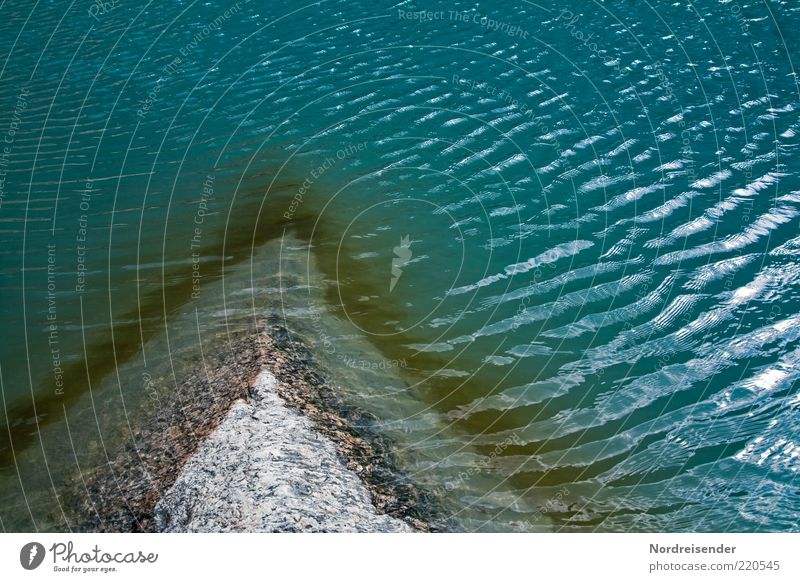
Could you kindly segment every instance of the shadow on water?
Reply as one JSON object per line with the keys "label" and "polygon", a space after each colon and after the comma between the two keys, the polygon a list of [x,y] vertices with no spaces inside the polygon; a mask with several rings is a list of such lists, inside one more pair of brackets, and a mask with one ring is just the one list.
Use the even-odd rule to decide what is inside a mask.
{"label": "shadow on water", "polygon": [[[64,390],[57,394],[52,387],[52,377],[33,389],[34,397],[23,397],[11,402],[3,402],[8,425],[0,428],[0,471],[14,470],[16,453],[35,443],[41,428],[65,420],[64,411],[74,405],[104,378],[137,355],[149,339],[164,331],[171,316],[181,307],[191,301],[195,282],[188,274],[191,265],[165,262],[165,268],[158,270],[158,284],[142,279],[135,280],[141,291],[138,305],[113,315],[113,327],[106,322],[103,330],[94,334],[80,358],[61,364]],[[281,213],[259,213],[263,200],[270,199],[270,206],[284,207],[298,189],[299,183],[284,179],[272,183],[268,190],[253,187],[238,190],[229,207],[222,213],[227,229],[224,224],[215,229],[213,241],[207,243],[212,233],[205,237],[197,252],[203,258],[202,275],[204,285],[223,278],[225,270],[248,259],[252,249],[280,236],[289,224]],[[267,171],[258,174],[264,184]],[[303,217],[299,213],[295,222],[303,222]]]}

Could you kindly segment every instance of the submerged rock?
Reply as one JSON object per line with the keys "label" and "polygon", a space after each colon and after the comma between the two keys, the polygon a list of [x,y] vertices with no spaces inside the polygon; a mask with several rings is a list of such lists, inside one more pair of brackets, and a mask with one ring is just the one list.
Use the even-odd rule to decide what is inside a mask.
{"label": "submerged rock", "polygon": [[154,515],[155,529],[167,532],[236,532],[259,531],[282,532],[410,532],[415,530],[402,520],[378,513],[367,489],[357,474],[346,467],[337,452],[337,445],[312,427],[311,422],[297,411],[288,407],[277,393],[278,381],[269,371],[263,371],[257,378],[248,400],[236,401],[220,424],[184,466],[174,484],[156,505]]}

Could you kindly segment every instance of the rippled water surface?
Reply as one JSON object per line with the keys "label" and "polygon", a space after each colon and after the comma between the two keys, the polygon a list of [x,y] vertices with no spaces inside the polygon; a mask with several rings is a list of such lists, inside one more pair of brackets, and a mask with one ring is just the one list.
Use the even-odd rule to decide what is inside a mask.
{"label": "rippled water surface", "polygon": [[467,530],[560,531],[796,531],[800,509],[800,400],[796,392],[800,346],[800,183],[796,158],[800,125],[797,75],[799,7],[791,1],[639,2],[328,2],[146,3],[28,2],[0,4],[0,129],[3,133],[0,263],[4,341],[0,347],[4,424],[0,445],[0,526],[12,530],[71,528],[70,502],[85,477],[107,460],[183,373],[213,349],[224,349],[226,332],[274,312],[315,352],[348,399],[374,414],[408,474],[439,493],[455,524]]}

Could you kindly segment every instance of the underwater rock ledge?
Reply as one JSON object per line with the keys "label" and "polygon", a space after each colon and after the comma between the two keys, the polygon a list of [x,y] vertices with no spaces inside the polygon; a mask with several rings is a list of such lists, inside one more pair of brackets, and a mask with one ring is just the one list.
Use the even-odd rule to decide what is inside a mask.
{"label": "underwater rock ledge", "polygon": [[257,333],[243,333],[230,340],[229,349],[178,382],[176,390],[119,454],[87,481],[89,496],[78,501],[74,529],[85,531],[145,531],[382,532],[449,531],[457,528],[443,514],[437,496],[408,479],[395,465],[390,444],[375,430],[375,418],[341,401],[309,351],[273,319],[259,322]]}
{"label": "underwater rock ledge", "polygon": [[249,531],[294,532],[344,531],[361,532],[409,532],[414,531],[405,521],[377,512],[370,499],[370,494],[355,472],[349,470],[338,457],[335,444],[312,428],[311,422],[298,412],[287,407],[277,393],[278,380],[267,370],[258,376],[249,399],[236,401],[223,421],[183,468],[176,482],[155,507],[155,530],[166,532],[244,532]]}

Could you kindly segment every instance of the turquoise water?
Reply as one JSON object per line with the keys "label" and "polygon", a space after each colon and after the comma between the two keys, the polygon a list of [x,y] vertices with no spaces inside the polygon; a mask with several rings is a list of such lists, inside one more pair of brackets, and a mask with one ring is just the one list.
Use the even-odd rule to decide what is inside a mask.
{"label": "turquoise water", "polygon": [[790,2],[637,3],[613,2],[282,3],[243,0],[227,7],[197,2],[166,4],[19,2],[1,4],[0,130],[3,134],[0,268],[4,337],[0,358],[6,436],[0,437],[0,525],[7,530],[71,528],[68,495],[127,438],[163,393],[209,350],[222,349],[228,328],[276,312],[316,352],[349,399],[375,414],[409,473],[441,494],[448,510],[464,529],[531,531],[796,531],[800,504],[797,382],[800,188],[794,156],[798,145],[797,6]]}

